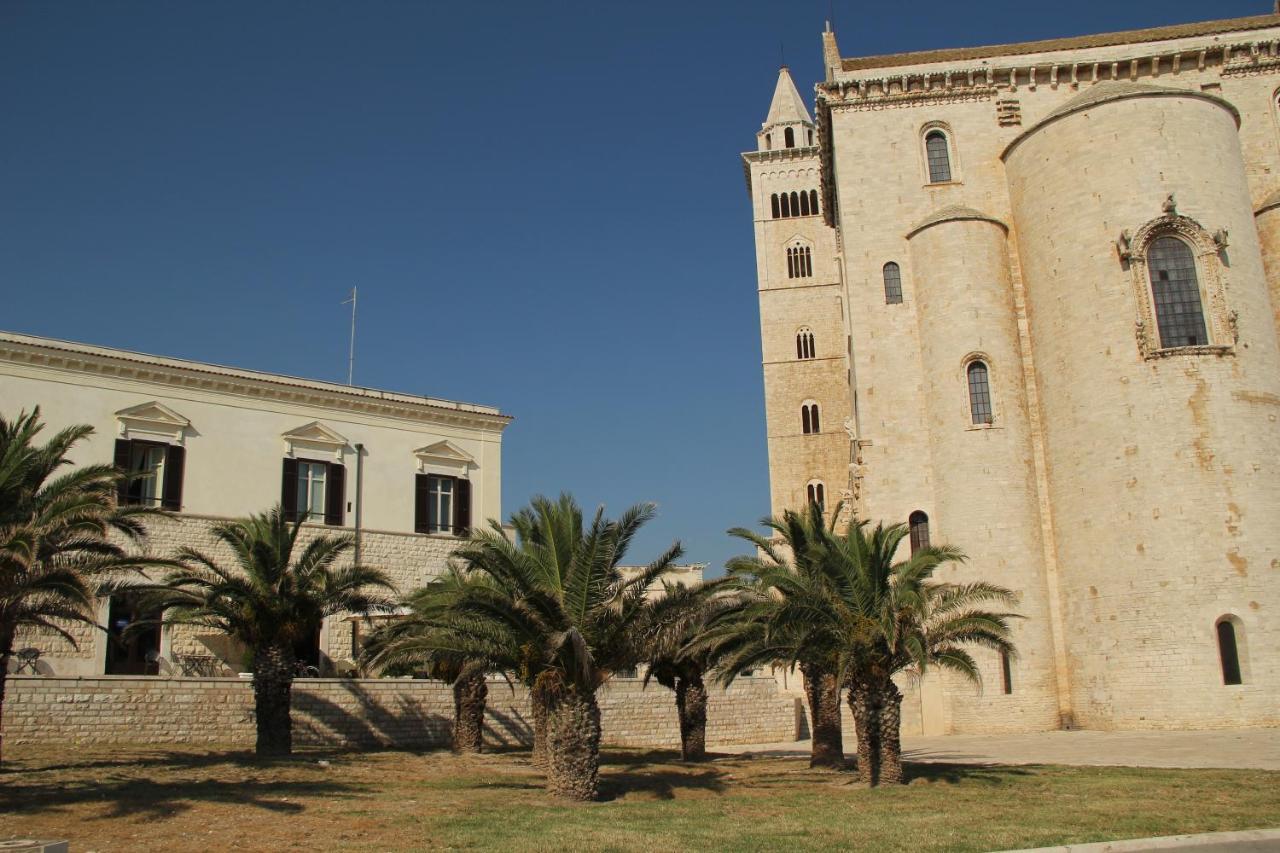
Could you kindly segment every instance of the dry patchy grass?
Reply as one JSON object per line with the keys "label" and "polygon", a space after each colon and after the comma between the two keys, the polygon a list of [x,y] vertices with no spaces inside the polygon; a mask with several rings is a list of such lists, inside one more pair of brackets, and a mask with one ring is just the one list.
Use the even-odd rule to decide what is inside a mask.
{"label": "dry patchy grass", "polygon": [[29,748],[12,749],[0,774],[0,838],[16,835],[67,838],[77,850],[401,850],[451,848],[546,850],[773,850],[778,849],[989,850],[1191,832],[1280,826],[1280,772],[947,765],[912,765],[913,785],[870,791],[851,783],[851,774],[809,770],[805,759],[726,757],[684,766],[671,753],[613,749],[605,754],[602,803],[567,805],[547,797],[524,752],[458,758],[447,753],[303,753],[287,761],[259,761],[247,752],[199,749],[57,750]]}

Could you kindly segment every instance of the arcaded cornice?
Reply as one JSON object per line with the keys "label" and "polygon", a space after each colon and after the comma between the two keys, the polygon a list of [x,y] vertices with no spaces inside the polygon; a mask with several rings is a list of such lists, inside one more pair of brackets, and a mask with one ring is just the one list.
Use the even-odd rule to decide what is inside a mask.
{"label": "arcaded cornice", "polygon": [[13,333],[0,333],[0,362],[145,383],[174,390],[187,389],[238,397],[318,407],[335,411],[461,427],[500,433],[513,418],[491,407],[239,369]]}

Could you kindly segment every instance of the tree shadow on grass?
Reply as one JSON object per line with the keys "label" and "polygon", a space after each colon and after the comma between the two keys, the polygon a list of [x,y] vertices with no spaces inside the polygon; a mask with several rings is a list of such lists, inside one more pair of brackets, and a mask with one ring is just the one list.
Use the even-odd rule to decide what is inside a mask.
{"label": "tree shadow on grass", "polygon": [[327,799],[357,796],[362,789],[342,782],[326,780],[307,781],[243,780],[156,781],[152,779],[106,779],[95,778],[76,781],[55,780],[0,787],[0,814],[20,815],[63,811],[71,807],[84,804],[102,804],[107,811],[93,819],[108,819],[132,816],[154,819],[167,818],[188,810],[198,803],[218,803],[259,808],[283,814],[295,814],[305,810],[305,804],[296,800],[303,798],[323,797]]}
{"label": "tree shadow on grass", "polygon": [[1034,775],[1039,768],[1035,766],[967,763],[919,763],[909,762],[904,764],[904,772],[908,782],[915,780],[925,780],[930,783],[960,784],[965,783],[978,783],[990,785],[998,785],[1012,782],[1022,777]]}
{"label": "tree shadow on grass", "polygon": [[722,793],[727,789],[726,774],[719,768],[713,767],[704,762],[680,762],[678,752],[670,750],[607,750],[601,754],[600,801],[612,801],[636,794],[646,794],[660,800],[672,800],[680,790],[694,790]]}
{"label": "tree shadow on grass", "polygon": [[189,749],[172,749],[155,748],[144,752],[133,746],[126,747],[128,753],[120,757],[86,755],[85,759],[45,764],[33,755],[15,760],[7,758],[0,766],[0,782],[22,776],[45,772],[142,768],[199,769],[224,764],[240,767],[262,767],[310,764],[322,759],[333,759],[352,753],[353,749],[310,747],[296,748],[290,757],[258,757],[252,749],[235,749],[206,748],[201,745],[194,745]]}

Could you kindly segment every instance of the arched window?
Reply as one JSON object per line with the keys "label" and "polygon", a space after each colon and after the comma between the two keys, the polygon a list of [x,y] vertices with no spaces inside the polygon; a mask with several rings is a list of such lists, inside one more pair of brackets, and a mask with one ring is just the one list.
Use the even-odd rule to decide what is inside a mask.
{"label": "arched window", "polygon": [[1180,239],[1170,236],[1160,236],[1153,241],[1147,253],[1147,260],[1161,348],[1206,345],[1208,341],[1194,257],[1189,246]]}
{"label": "arched window", "polygon": [[814,143],[813,129],[809,129],[807,132],[807,144],[811,147]]}
{"label": "arched window", "polygon": [[809,504],[817,504],[820,509],[825,509],[825,486],[821,481],[813,480],[807,484],[807,496]]}
{"label": "arched window", "polygon": [[809,192],[800,192],[800,207],[801,215],[807,216],[810,215]]}
{"label": "arched window", "polygon": [[820,432],[819,408],[817,403],[807,403],[802,405],[802,432],[805,434],[815,434]]}
{"label": "arched window", "polygon": [[772,150],[772,138],[771,134],[766,134],[766,150]]}
{"label": "arched window", "polygon": [[789,149],[795,147],[794,129],[789,127],[784,130],[784,141],[785,147]]}
{"label": "arched window", "polygon": [[816,190],[809,190],[810,200],[810,208],[813,215],[818,215],[820,211],[818,199],[818,194]]}
{"label": "arched window", "polygon": [[797,359],[806,360],[815,358],[815,342],[814,335],[808,327],[802,327],[797,333],[796,337],[797,353]]}
{"label": "arched window", "polygon": [[792,216],[791,207],[788,194],[783,192],[781,195],[781,217],[786,218]]}
{"label": "arched window", "polygon": [[771,202],[772,218],[780,218],[780,203],[778,194],[774,193],[771,197]]}
{"label": "arched window", "polygon": [[986,363],[980,360],[974,360],[967,366],[968,388],[972,424],[991,424],[993,420],[993,415],[989,381],[989,373]]}
{"label": "arched window", "polygon": [[795,245],[787,248],[787,262],[788,278],[806,278],[812,276],[812,260],[810,247],[798,243]]}
{"label": "arched window", "polygon": [[1007,695],[1013,692],[1010,654],[1006,651],[1001,650],[1000,656],[1003,692]]}
{"label": "arched window", "polygon": [[800,211],[799,198],[798,193],[793,191],[790,195],[790,200],[791,216],[800,216]]}
{"label": "arched window", "polygon": [[930,183],[944,183],[952,180],[949,146],[946,134],[936,129],[926,133],[925,143],[929,177]]}
{"label": "arched window", "polygon": [[909,535],[911,551],[913,555],[922,548],[926,548],[930,546],[929,521],[927,514],[922,511],[916,510],[909,517]]}
{"label": "arched window", "polygon": [[903,299],[900,270],[899,265],[895,262],[887,262],[882,269],[886,304],[901,304]]}
{"label": "arched window", "polygon": [[1242,683],[1242,674],[1235,622],[1232,616],[1224,616],[1219,619],[1216,625],[1216,630],[1224,685],[1238,685]]}

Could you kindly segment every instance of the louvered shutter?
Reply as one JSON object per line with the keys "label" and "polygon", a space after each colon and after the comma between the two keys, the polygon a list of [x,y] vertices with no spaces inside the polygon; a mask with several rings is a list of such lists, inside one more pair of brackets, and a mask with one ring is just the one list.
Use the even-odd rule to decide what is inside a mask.
{"label": "louvered shutter", "polygon": [[296,459],[284,458],[283,463],[281,505],[284,517],[289,521],[295,521],[298,516],[297,493],[298,465]]}
{"label": "louvered shutter", "polygon": [[338,526],[343,525],[345,518],[345,466],[338,463],[329,463],[327,473],[325,525]]}
{"label": "louvered shutter", "polygon": [[457,479],[455,488],[456,498],[454,532],[459,536],[468,535],[471,525],[471,485],[468,479]]}
{"label": "louvered shutter", "polygon": [[181,508],[184,474],[185,448],[178,445],[168,445],[166,449],[164,468],[164,477],[162,497],[162,505],[164,509],[178,512]]}
{"label": "louvered shutter", "polygon": [[[131,441],[124,439],[117,439],[115,443],[114,456],[114,466],[122,472],[128,473],[131,453]],[[117,491],[118,505],[124,505],[128,503],[129,480],[123,478],[118,482]]]}
{"label": "louvered shutter", "polygon": [[414,530],[418,533],[429,533],[429,519],[428,510],[430,497],[429,492],[429,476],[425,474],[416,474],[414,488],[415,493],[414,514]]}

